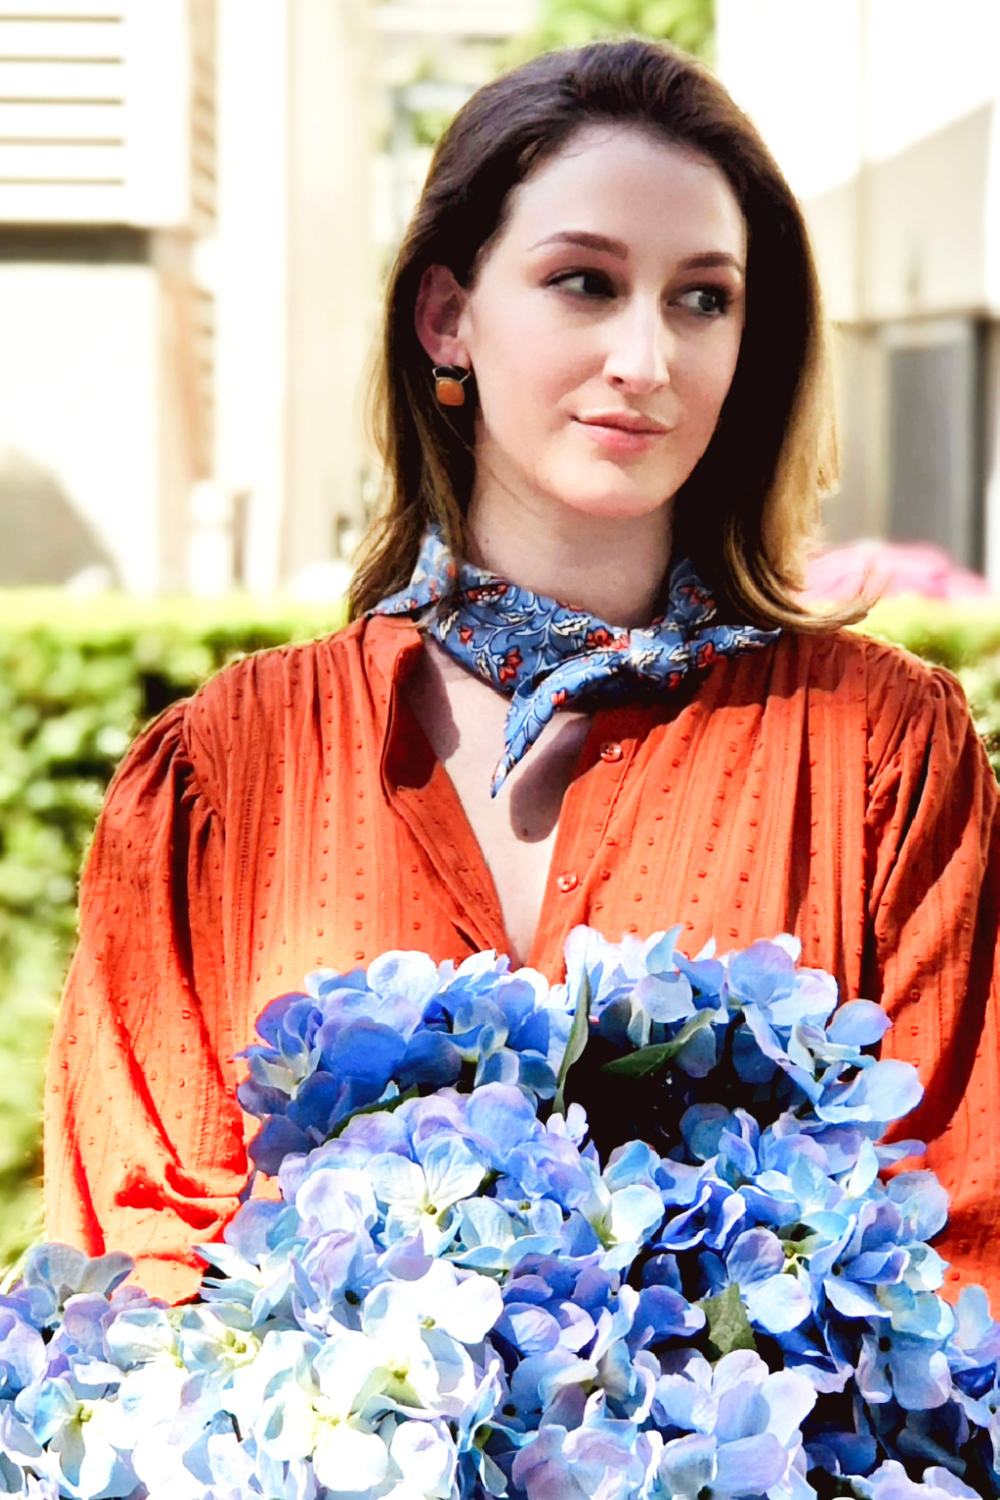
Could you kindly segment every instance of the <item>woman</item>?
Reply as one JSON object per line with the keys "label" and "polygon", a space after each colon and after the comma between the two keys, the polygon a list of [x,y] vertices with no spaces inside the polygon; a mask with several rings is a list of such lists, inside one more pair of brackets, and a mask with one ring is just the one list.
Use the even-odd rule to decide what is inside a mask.
{"label": "woman", "polygon": [[896,1022],[888,1046],[919,1066],[928,1093],[916,1125],[953,1196],[950,1290],[966,1277],[999,1283],[988,1250],[998,1220],[995,784],[957,685],[945,674],[809,616],[795,603],[796,563],[828,471],[819,299],[801,214],[763,144],[717,83],[687,58],[634,40],[544,57],[478,93],[443,141],[389,288],[381,404],[391,500],[354,585],[351,625],[329,639],[247,658],[165,713],[137,742],[110,791],[83,882],[80,941],[53,1047],[47,1098],[48,1232],[91,1250],[129,1249],[149,1290],[180,1299],[198,1284],[191,1244],[217,1236],[235,1209],[248,1169],[235,1059],[264,1004],[317,964],[347,969],[391,948],[419,947],[444,960],[492,946],[557,977],[566,933],[586,921],[613,938],[683,923],[691,953],[712,936],[735,947],[786,930],[801,937],[804,961],[833,971],[846,994],[879,998]]}

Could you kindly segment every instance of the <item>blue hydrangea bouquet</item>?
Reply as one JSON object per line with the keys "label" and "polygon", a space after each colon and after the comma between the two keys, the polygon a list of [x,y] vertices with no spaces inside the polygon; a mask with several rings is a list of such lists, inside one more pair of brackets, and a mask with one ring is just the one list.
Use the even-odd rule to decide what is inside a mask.
{"label": "blue hydrangea bouquet", "polygon": [[712,947],[691,961],[676,949],[677,931],[615,945],[580,927],[567,943],[567,983],[555,986],[488,953],[437,966],[423,953],[387,953],[364,972],[319,971],[262,1013],[240,1102],[263,1122],[250,1150],[258,1171],[277,1177],[281,1200],[249,1196],[220,1243],[201,1247],[207,1266],[199,1301],[173,1308],[124,1283],[132,1262],[114,1253],[92,1261],[66,1245],[39,1246],[0,1302],[0,1494],[82,1500],[324,1500],[477,1500],[506,1496],[540,1500],[806,1500],[842,1495],[888,1500],[1000,1495],[1000,1332],[981,1289],[965,1290],[955,1310],[939,1296],[945,1264],[929,1243],[947,1220],[947,1195],[928,1171],[881,1172],[923,1149],[914,1141],[881,1142],[922,1095],[914,1069],[876,1054],[889,1020],[871,1001],[841,1004],[829,974],[796,966],[798,945],[786,936],[717,958]]}

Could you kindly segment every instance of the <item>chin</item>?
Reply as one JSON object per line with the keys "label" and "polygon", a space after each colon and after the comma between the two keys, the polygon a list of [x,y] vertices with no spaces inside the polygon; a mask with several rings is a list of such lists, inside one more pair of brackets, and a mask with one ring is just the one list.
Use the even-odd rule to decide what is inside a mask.
{"label": "chin", "polygon": [[674,492],[673,488],[659,487],[653,492],[642,492],[619,482],[615,487],[594,484],[592,477],[590,482],[560,486],[558,498],[563,506],[580,515],[600,519],[625,521],[638,519],[659,511],[667,502]]}

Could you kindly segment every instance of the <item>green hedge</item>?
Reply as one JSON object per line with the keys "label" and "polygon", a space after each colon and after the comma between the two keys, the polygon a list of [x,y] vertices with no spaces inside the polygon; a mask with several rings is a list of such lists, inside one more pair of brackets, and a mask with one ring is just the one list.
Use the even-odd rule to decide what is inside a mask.
{"label": "green hedge", "polygon": [[1000,602],[988,601],[959,607],[933,601],[909,598],[878,604],[859,629],[870,635],[901,645],[920,657],[951,670],[962,684],[971,707],[976,726],[984,740],[995,772],[1000,778]]}
{"label": "green hedge", "polygon": [[[75,896],[78,871],[108,780],[127,745],[141,725],[237,654],[323,633],[340,623],[339,612],[233,599],[213,603],[184,600],[146,602],[111,596],[82,603],[60,593],[0,590],[0,1078],[0,1266],[14,1259],[40,1229],[39,1103],[45,1047],[75,931]],[[1000,771],[1000,605],[960,611],[922,602],[879,606],[864,628],[958,672]]]}
{"label": "green hedge", "polygon": [[340,624],[340,612],[236,599],[208,603],[190,600],[141,601],[111,595],[84,602],[50,591],[0,591],[0,1078],[0,1266],[15,1259],[40,1230],[40,1095],[47,1040],[74,937],[77,875],[103,795],[115,767],[137,730],[173,701],[192,692],[211,673],[239,654],[326,632]]}

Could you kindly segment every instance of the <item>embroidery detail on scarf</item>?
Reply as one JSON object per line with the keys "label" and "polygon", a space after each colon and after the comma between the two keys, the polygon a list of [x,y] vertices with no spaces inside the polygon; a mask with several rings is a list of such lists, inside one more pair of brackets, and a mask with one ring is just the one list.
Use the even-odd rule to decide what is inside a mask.
{"label": "embroidery detail on scarf", "polygon": [[679,560],[670,572],[667,611],[647,628],[619,629],[584,611],[575,610],[453,557],[437,525],[425,533],[418,562],[408,587],[377,604],[371,614],[423,614],[422,624],[449,655],[512,699],[505,727],[505,750],[491,782],[494,797],[512,768],[522,759],[558,710],[585,697],[614,702],[630,695],[640,684],[674,691],[691,671],[708,669],[717,659],[768,645],[781,633],[740,625],[710,625],[717,606],[688,559]]}

